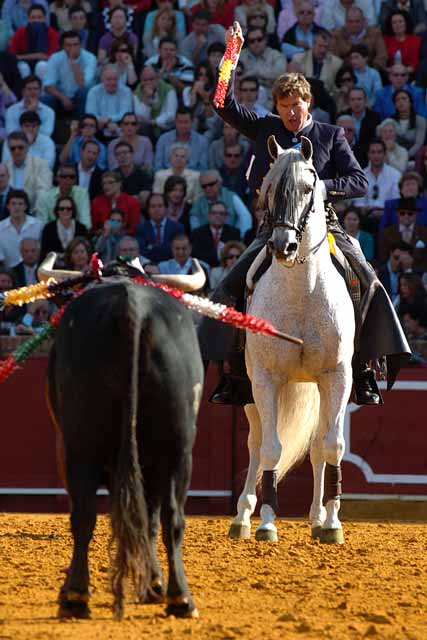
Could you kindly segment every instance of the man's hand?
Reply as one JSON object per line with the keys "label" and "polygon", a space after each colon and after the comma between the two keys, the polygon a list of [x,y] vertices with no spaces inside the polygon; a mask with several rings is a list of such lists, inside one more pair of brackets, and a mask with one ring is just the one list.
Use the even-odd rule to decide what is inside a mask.
{"label": "man's hand", "polygon": [[240,44],[240,50],[244,43],[244,39],[241,27],[238,21],[234,21],[233,25],[226,30],[225,37],[225,42],[226,46],[235,36],[239,40]]}
{"label": "man's hand", "polygon": [[66,96],[62,96],[60,99],[61,102],[65,111],[70,111],[74,110],[74,104],[72,100]]}

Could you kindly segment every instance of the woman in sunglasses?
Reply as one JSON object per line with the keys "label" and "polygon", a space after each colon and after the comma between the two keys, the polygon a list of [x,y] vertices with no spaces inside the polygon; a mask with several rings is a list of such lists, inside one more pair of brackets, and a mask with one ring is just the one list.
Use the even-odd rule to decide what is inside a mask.
{"label": "woman in sunglasses", "polygon": [[112,45],[108,62],[116,65],[119,71],[119,83],[124,86],[128,86],[133,89],[137,83],[138,79],[137,73],[135,69],[135,61],[133,55],[133,48],[126,38],[114,41]]}
{"label": "woman in sunglasses", "polygon": [[64,263],[64,254],[71,241],[77,236],[86,237],[88,232],[85,226],[76,219],[76,206],[72,197],[59,197],[54,209],[56,220],[46,224],[42,232],[41,241],[41,254],[40,259],[43,260],[47,254],[52,251],[56,252],[58,256],[57,266]]}
{"label": "woman in sunglasses", "polygon": [[228,273],[242,254],[246,247],[242,242],[236,241],[230,241],[225,244],[220,255],[220,266],[212,268],[209,275],[209,280],[211,289],[214,289]]}

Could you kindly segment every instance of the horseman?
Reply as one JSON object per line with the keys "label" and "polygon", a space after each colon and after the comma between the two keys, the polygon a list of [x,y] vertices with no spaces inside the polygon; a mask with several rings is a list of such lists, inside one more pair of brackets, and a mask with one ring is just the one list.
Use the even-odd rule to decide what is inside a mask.
{"label": "horseman", "polygon": [[[280,76],[273,85],[273,97],[278,115],[268,114],[262,117],[237,102],[234,95],[234,73],[233,69],[222,109],[216,109],[222,119],[252,141],[255,152],[250,164],[249,182],[253,192],[259,194],[262,181],[271,163],[267,142],[270,135],[274,135],[279,145],[285,149],[297,146],[302,136],[309,138],[313,146],[313,163],[321,182],[325,202],[332,203],[341,198],[350,199],[363,196],[366,192],[368,183],[364,173],[354,156],[340,127],[314,121],[309,112],[311,97],[310,85],[302,74],[290,73]],[[383,361],[386,355],[388,388],[392,386],[399,370],[409,359],[410,350],[390,301],[371,266],[367,262],[359,246],[343,231],[332,211],[332,219],[329,215],[329,229],[333,234],[337,245],[358,277],[362,292],[360,303],[356,311],[357,325],[353,363],[354,400],[359,404],[380,404],[381,398],[373,370],[367,365],[371,361]],[[212,402],[223,404],[247,404],[253,401],[243,359],[243,350],[236,345],[236,340],[229,327],[204,318],[199,333],[202,355],[205,360],[229,361],[230,371],[223,375],[211,398]],[[248,269],[271,235],[268,212],[258,235],[214,292],[213,301],[235,306],[242,303]],[[241,47],[244,41],[239,22],[228,29],[225,37],[226,43],[236,37]]]}

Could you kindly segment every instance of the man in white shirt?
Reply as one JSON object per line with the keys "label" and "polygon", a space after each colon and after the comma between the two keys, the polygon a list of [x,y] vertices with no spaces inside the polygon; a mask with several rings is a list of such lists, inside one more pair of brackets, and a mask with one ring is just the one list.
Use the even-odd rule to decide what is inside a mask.
{"label": "man in white shirt", "polygon": [[90,199],[93,199],[102,193],[102,187],[101,178],[102,172],[97,165],[99,153],[99,145],[94,141],[88,140],[83,143],[80,152],[80,161],[77,166],[78,176],[78,185],[88,190]]}
{"label": "man in white shirt", "polygon": [[[192,245],[188,236],[184,234],[176,235],[171,243],[171,247],[173,258],[161,262],[157,265],[159,273],[163,274],[180,275],[187,275],[193,273],[194,264],[193,259],[191,256],[192,249]],[[207,263],[203,263],[203,267],[209,272],[209,266]]]}
{"label": "man in white shirt", "polygon": [[379,218],[383,213],[385,201],[399,198],[399,188],[398,186],[401,174],[398,170],[385,163],[386,148],[383,140],[374,140],[369,144],[368,153],[368,158],[369,162],[368,166],[365,170],[365,174],[368,180],[369,185],[367,194],[362,198],[357,198],[353,200],[353,204],[359,207],[363,207],[366,213]]}
{"label": "man in white shirt", "polygon": [[40,255],[40,241],[34,238],[23,238],[20,243],[19,248],[22,259],[12,270],[12,272],[15,276],[18,287],[29,286],[38,282],[37,271]]}
{"label": "man in white shirt", "polygon": [[104,136],[110,138],[120,135],[120,130],[119,123],[126,112],[133,112],[133,95],[129,87],[119,84],[119,72],[117,66],[108,63],[104,68],[101,75],[101,83],[96,85],[89,90],[86,103],[86,112],[97,117],[99,129],[103,132]]}
{"label": "man in white shirt", "polygon": [[36,76],[29,76],[23,80],[22,96],[22,100],[11,106],[6,110],[5,127],[7,134],[20,129],[19,122],[20,116],[25,112],[31,111],[37,113],[41,121],[40,132],[47,136],[51,136],[54,130],[55,122],[55,112],[48,106],[42,103],[40,99],[42,88],[41,80]]}
{"label": "man in white shirt", "polygon": [[16,190],[10,192],[7,205],[9,212],[9,216],[4,220],[0,222],[0,262],[9,270],[21,262],[22,258],[20,248],[20,244],[23,239],[33,238],[39,240],[40,238],[43,225],[37,218],[27,215],[30,203],[27,194],[22,190]]}
{"label": "man in white shirt", "polygon": [[28,153],[29,146],[28,141],[23,132],[18,131],[10,133],[7,139],[10,155],[10,159],[5,163],[9,171],[10,177],[10,185],[15,189],[21,189],[25,191],[29,199],[30,211],[35,208],[37,198],[42,192],[51,188],[52,184],[52,173],[49,168],[47,161],[42,158],[31,156]]}
{"label": "man in white shirt", "polygon": [[[32,111],[22,113],[19,119],[19,128],[25,135],[29,143],[28,154],[32,156],[45,159],[47,162],[50,170],[53,170],[56,159],[56,150],[55,145],[51,137],[40,132],[41,122],[38,112]],[[10,159],[10,154],[8,146],[3,145],[2,163]]]}

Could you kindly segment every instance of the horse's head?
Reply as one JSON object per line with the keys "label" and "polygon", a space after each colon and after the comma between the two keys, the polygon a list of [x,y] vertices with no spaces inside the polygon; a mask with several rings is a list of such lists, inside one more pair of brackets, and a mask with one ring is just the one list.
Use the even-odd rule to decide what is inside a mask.
{"label": "horse's head", "polygon": [[267,245],[269,250],[276,259],[287,266],[293,266],[297,258],[300,242],[311,211],[314,204],[314,196],[317,176],[312,161],[313,149],[311,141],[307,138],[301,136],[301,149],[295,149],[283,150],[277,142],[274,136],[270,136],[268,140],[268,150],[274,161],[263,182],[260,195],[260,202],[269,212],[273,230]]}

